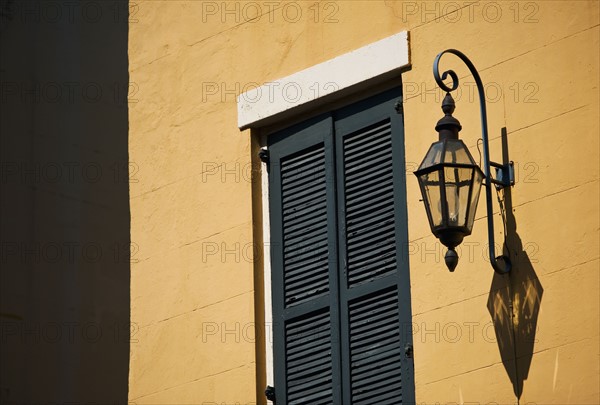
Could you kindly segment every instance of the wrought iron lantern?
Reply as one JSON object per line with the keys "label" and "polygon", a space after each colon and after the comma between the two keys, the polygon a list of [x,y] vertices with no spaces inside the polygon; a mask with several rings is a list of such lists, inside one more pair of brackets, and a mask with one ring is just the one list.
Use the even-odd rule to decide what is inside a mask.
{"label": "wrought iron lantern", "polygon": [[450,271],[454,270],[458,261],[458,255],[454,249],[462,242],[464,237],[471,234],[481,187],[484,178],[484,174],[474,160],[465,144],[458,137],[461,126],[458,120],[452,116],[455,107],[453,97],[448,93],[444,99],[442,106],[445,116],[436,124],[436,129],[439,133],[439,141],[432,144],[419,168],[415,173],[418,179],[432,232],[449,250],[445,258]]}
{"label": "wrought iron lantern", "polygon": [[[445,258],[446,265],[452,273],[458,264],[458,255],[454,249],[462,242],[464,237],[470,235],[473,227],[481,186],[485,187],[487,205],[490,258],[493,268],[500,273],[507,273],[510,269],[510,262],[507,256],[496,257],[495,252],[491,190],[492,183],[499,189],[514,185],[513,162],[502,165],[489,161],[487,125],[484,90],[480,77],[470,60],[459,51],[450,49],[439,54],[434,61],[434,76],[437,83],[447,93],[442,103],[442,109],[445,116],[439,120],[435,128],[439,135],[439,140],[431,145],[422,163],[416,172],[432,233],[448,248]],[[446,71],[440,78],[438,67],[439,61],[443,53],[451,53],[462,59],[469,68],[474,77],[479,91],[482,125],[483,153],[484,172],[479,168],[465,144],[457,137],[462,128],[460,122],[452,115],[455,109],[455,103],[450,93],[458,88],[458,78],[453,70]],[[453,79],[452,87],[448,87],[443,81],[449,76]],[[490,165],[496,168],[496,177],[490,176]]]}

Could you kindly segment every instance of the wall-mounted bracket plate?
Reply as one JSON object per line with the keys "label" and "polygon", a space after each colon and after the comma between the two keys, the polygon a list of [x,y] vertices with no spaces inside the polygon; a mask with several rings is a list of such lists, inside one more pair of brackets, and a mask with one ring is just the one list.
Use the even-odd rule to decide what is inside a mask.
{"label": "wall-mounted bracket plate", "polygon": [[514,163],[515,162],[511,161],[507,164],[503,165],[493,162],[489,164],[495,168],[495,177],[489,180],[495,185],[498,190],[505,188],[505,187],[514,186],[515,182]]}

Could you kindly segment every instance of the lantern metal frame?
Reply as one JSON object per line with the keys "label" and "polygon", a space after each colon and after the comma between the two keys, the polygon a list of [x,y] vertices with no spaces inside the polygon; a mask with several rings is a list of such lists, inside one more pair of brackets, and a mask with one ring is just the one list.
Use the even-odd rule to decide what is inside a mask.
{"label": "lantern metal frame", "polygon": [[[450,220],[447,206],[441,210],[441,225],[435,225],[433,216],[430,209],[426,209],[426,211],[431,229],[435,236],[443,242],[450,250],[462,243],[463,237],[471,234],[471,230],[468,226],[471,209],[476,210],[477,202],[471,207],[472,193],[475,191],[472,183],[467,198],[468,205],[464,212],[464,225],[449,225]],[[477,164],[455,163],[444,163],[437,163],[414,172],[417,177],[436,172],[440,173],[439,183],[446,183],[445,171],[439,169],[472,169],[471,177],[468,182],[473,183],[478,172],[485,179],[484,173]],[[463,147],[469,159],[474,162],[474,159],[461,139],[454,139],[450,138],[441,140],[432,144],[432,147],[437,144],[442,144],[440,155],[445,156],[447,151],[448,141],[458,141]],[[442,204],[448,204],[446,192],[446,187],[442,186],[440,189],[440,199]],[[419,185],[425,201],[425,195],[426,191],[423,183],[419,179]],[[477,192],[479,195],[479,188]]]}
{"label": "lantern metal frame", "polygon": [[[460,58],[465,64],[473,76],[477,87],[480,104],[480,111],[482,132],[483,156],[483,172],[484,176],[482,185],[485,189],[488,231],[489,253],[490,262],[493,268],[497,273],[504,274],[508,273],[511,268],[511,263],[509,258],[504,255],[496,256],[492,201],[492,185],[494,185],[498,190],[515,185],[513,161],[503,164],[497,163],[491,161],[489,155],[489,142],[485,93],[484,87],[479,74],[475,67],[468,57],[461,52],[455,49],[447,49],[438,54],[434,60],[433,69],[433,75],[438,86],[449,94],[457,89],[459,84],[459,80],[457,74],[452,70],[446,70],[440,76],[439,67],[439,63],[442,56],[447,53],[452,54]],[[452,80],[452,86],[447,86],[444,82],[449,76]],[[493,166],[496,172],[493,177],[490,171]],[[508,156],[508,151],[503,151],[503,156]],[[431,215],[429,208],[427,213],[429,218]],[[442,190],[446,187],[441,187]]]}

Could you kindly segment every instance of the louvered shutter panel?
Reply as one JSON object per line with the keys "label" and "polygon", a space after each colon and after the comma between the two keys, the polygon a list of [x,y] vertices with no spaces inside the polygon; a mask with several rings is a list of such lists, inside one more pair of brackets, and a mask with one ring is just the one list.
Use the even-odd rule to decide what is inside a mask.
{"label": "louvered shutter panel", "polygon": [[351,366],[350,373],[352,405],[392,404],[402,403],[403,398],[401,365],[402,361],[402,349],[399,337],[400,333],[400,326],[398,302],[396,289],[388,289],[369,296],[357,298],[349,303],[350,357]]}
{"label": "louvered shutter panel", "polygon": [[275,381],[276,400],[278,404],[295,405],[341,404],[340,378],[339,327],[331,325],[339,325],[337,273],[336,224],[334,177],[333,123],[331,116],[323,116],[269,137],[270,161],[269,165],[272,268]]}
{"label": "louvered shutter panel", "polygon": [[411,343],[410,326],[411,316],[407,248],[407,229],[403,131],[402,118],[394,109],[394,103],[401,95],[398,90],[392,90],[338,112],[335,124],[339,237],[339,282],[343,378],[344,385],[343,404],[361,405],[414,403],[413,361],[404,354],[405,345]]}
{"label": "louvered shutter panel", "polygon": [[414,403],[413,363],[403,350],[407,344],[412,344],[404,156],[404,136],[401,116],[394,110],[394,104],[401,96],[401,89],[397,88],[351,106],[292,127],[269,137],[269,176],[275,384],[277,405],[316,405],[405,404]]}

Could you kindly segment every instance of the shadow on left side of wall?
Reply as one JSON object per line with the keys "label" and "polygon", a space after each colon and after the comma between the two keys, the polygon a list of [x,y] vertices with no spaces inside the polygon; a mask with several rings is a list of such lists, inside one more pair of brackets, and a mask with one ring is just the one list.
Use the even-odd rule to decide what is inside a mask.
{"label": "shadow on left side of wall", "polygon": [[66,2],[1,0],[0,5],[0,130],[1,184],[0,339],[0,402],[4,404],[91,403],[116,404],[127,403],[130,335],[130,239],[128,136],[128,1]]}

